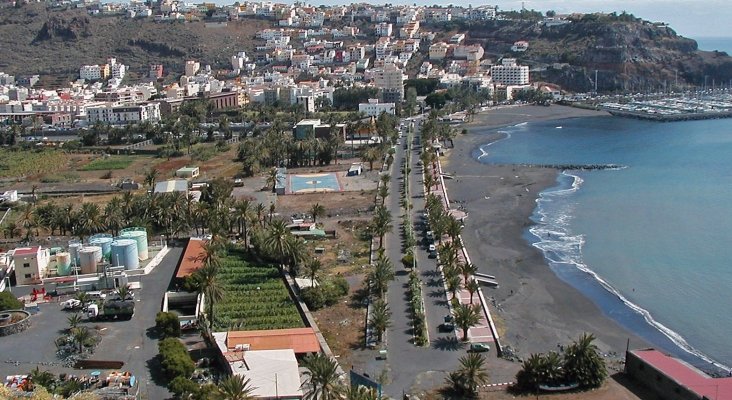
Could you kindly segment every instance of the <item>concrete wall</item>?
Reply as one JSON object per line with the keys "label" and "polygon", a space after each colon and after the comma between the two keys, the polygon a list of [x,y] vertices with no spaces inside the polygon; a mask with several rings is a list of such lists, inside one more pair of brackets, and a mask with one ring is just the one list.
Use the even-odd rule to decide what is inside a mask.
{"label": "concrete wall", "polygon": [[655,392],[661,398],[665,400],[701,400],[701,398],[689,390],[668,377],[630,352],[626,352],[626,360],[625,373],[637,382]]}

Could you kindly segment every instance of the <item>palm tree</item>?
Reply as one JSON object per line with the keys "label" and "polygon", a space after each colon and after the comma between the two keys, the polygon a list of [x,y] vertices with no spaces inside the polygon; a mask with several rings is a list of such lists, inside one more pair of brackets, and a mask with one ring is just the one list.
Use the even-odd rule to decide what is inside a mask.
{"label": "palm tree", "polygon": [[389,194],[389,187],[386,185],[381,185],[378,190],[378,194],[380,199],[381,199],[381,204],[384,205],[385,203],[386,198]]}
{"label": "palm tree", "polygon": [[83,347],[89,340],[92,336],[91,331],[86,327],[77,327],[72,330],[72,338],[74,342],[78,344],[79,348],[79,353],[83,353]]}
{"label": "palm tree", "polygon": [[305,356],[303,364],[308,370],[303,373],[307,377],[303,385],[309,385],[310,388],[304,399],[319,400],[331,400],[340,399],[344,389],[340,381],[340,375],[338,372],[338,365],[336,361],[321,353]]}
{"label": "palm tree", "polygon": [[459,270],[463,277],[464,282],[468,282],[469,278],[477,273],[477,268],[474,264],[466,262],[467,263],[463,263],[459,264]]}
{"label": "palm tree", "polygon": [[265,235],[263,243],[264,248],[270,256],[279,261],[282,266],[287,259],[289,252],[289,246],[293,243],[288,238],[292,236],[291,232],[284,221],[280,220],[276,220],[270,224]]}
{"label": "palm tree", "polygon": [[208,308],[209,330],[213,330],[214,316],[214,305],[223,299],[224,295],[224,290],[217,276],[217,267],[211,264],[206,264],[195,272],[198,282],[200,282],[199,293],[203,295]]}
{"label": "palm tree", "polygon": [[305,263],[305,273],[307,277],[311,279],[311,286],[315,285],[314,284],[314,280],[317,278],[318,274],[322,269],[322,264],[319,259],[314,258]]}
{"label": "palm tree", "polygon": [[386,233],[390,232],[393,227],[391,224],[392,216],[390,211],[384,205],[380,205],[376,207],[375,214],[372,221],[372,227],[374,234],[379,237],[379,248],[383,248],[383,238]]}
{"label": "palm tree", "polygon": [[82,307],[85,307],[86,305],[90,300],[88,295],[87,292],[79,292],[75,294],[75,299],[79,300],[80,304],[81,302]]}
{"label": "palm tree", "polygon": [[248,226],[251,216],[253,209],[252,204],[250,200],[243,200],[236,203],[235,207],[238,226],[239,228],[239,233],[243,235],[244,247],[246,249],[248,249]]}
{"label": "palm tree", "polygon": [[124,286],[121,286],[117,288],[116,293],[120,300],[124,301],[132,298],[131,295],[131,290],[128,284]]}
{"label": "palm tree", "polygon": [[455,323],[463,332],[463,342],[468,340],[468,329],[477,325],[480,321],[480,306],[474,305],[458,304],[454,310],[454,317]]}
{"label": "palm tree", "polygon": [[277,168],[273,167],[269,171],[267,175],[266,182],[267,187],[271,187],[271,191],[274,192],[278,179],[278,173]]}
{"label": "palm tree", "polygon": [[4,235],[6,239],[8,238],[13,239],[16,235],[20,235],[20,230],[15,222],[8,222],[3,229]]}
{"label": "palm tree", "polygon": [[376,162],[380,157],[380,153],[377,147],[367,147],[362,153],[361,157],[362,161],[369,163],[369,170],[372,171],[374,162]]}
{"label": "palm tree", "polygon": [[148,186],[150,190],[150,193],[152,193],[158,176],[159,174],[158,170],[154,168],[151,168],[144,172],[144,184]]}
{"label": "palm tree", "polygon": [[538,390],[539,385],[543,383],[542,371],[544,362],[542,354],[531,354],[529,358],[523,361],[522,368],[516,375],[516,384],[521,390],[534,392]]}
{"label": "palm tree", "polygon": [[251,380],[239,375],[231,375],[220,381],[217,386],[213,395],[214,399],[221,400],[248,400],[256,398],[251,393],[257,388],[251,387]]}
{"label": "palm tree", "polygon": [[424,181],[424,185],[428,194],[431,194],[432,187],[435,185],[435,180],[432,174],[428,171],[425,172]]}
{"label": "palm tree", "polygon": [[288,265],[290,274],[295,278],[298,274],[300,265],[311,257],[310,251],[303,239],[290,234],[287,238],[287,249],[286,258]]}
{"label": "palm tree", "polygon": [[485,368],[485,358],[480,354],[476,353],[472,353],[459,359],[460,367],[455,371],[449,374],[447,381],[455,391],[463,395],[474,397],[478,395],[478,386],[488,383],[488,375]]}
{"label": "palm tree", "polygon": [[593,342],[596,337],[592,334],[583,333],[578,340],[574,342],[565,350],[564,357],[564,368],[566,372],[567,379],[571,382],[578,382],[582,388],[591,388],[601,386],[607,376],[607,372],[604,359],[601,356],[597,347]]}
{"label": "palm tree", "polygon": [[380,299],[374,303],[371,317],[369,322],[376,333],[379,342],[381,342],[383,338],[383,335],[386,330],[391,324],[390,320],[391,316],[391,312],[387,304],[383,299]]}
{"label": "palm tree", "polygon": [[379,398],[378,394],[375,389],[358,385],[360,386],[352,386],[347,389],[345,395],[346,400],[378,400]]}
{"label": "palm tree", "polygon": [[313,223],[317,223],[317,218],[325,215],[325,211],[326,211],[324,206],[318,203],[314,203],[310,210],[310,214],[311,214],[313,219]]}
{"label": "palm tree", "polygon": [[379,297],[383,298],[387,289],[388,283],[394,279],[394,269],[390,260],[385,256],[383,252],[379,252],[376,262],[373,269],[369,274],[368,277],[371,287],[372,292],[375,292]]}
{"label": "palm tree", "polygon": [[452,299],[456,299],[457,292],[461,289],[462,283],[460,276],[453,273],[446,277],[446,283],[448,290],[452,295]]}
{"label": "palm tree", "polygon": [[82,316],[79,313],[75,313],[74,315],[68,317],[67,320],[69,324],[69,330],[72,331],[80,324],[83,320]]}
{"label": "palm tree", "polygon": [[473,304],[473,298],[474,294],[478,292],[480,289],[479,282],[475,279],[470,279],[465,286],[466,290],[470,293],[470,304]]}

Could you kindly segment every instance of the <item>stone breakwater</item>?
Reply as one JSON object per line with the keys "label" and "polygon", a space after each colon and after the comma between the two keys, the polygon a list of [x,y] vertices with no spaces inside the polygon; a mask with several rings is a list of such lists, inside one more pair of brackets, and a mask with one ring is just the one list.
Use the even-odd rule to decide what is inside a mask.
{"label": "stone breakwater", "polygon": [[541,168],[561,170],[618,170],[628,168],[624,165],[614,164],[511,164],[524,167]]}

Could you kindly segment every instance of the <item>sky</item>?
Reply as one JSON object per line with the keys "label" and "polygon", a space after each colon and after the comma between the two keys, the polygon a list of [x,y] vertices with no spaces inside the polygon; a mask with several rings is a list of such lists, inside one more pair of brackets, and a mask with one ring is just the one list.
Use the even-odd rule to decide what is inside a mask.
{"label": "sky", "polygon": [[[542,11],[553,10],[558,13],[585,12],[620,12],[625,11],[647,20],[667,22],[679,34],[690,38],[705,37],[732,37],[732,1],[728,0],[523,0],[489,0],[485,1],[465,0],[392,0],[375,1],[371,0],[356,0],[362,2],[374,4],[410,4],[415,3],[425,5],[440,4],[469,5],[477,6],[486,4],[497,5],[504,10],[521,9],[523,3],[526,8]],[[342,0],[309,0],[308,4],[317,5],[324,4],[328,5],[352,3]]]}

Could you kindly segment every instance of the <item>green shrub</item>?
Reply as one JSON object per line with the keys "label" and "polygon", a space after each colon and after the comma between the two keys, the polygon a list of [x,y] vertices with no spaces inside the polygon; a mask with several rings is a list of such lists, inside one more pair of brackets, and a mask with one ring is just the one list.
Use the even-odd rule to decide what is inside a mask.
{"label": "green shrub", "polygon": [[12,293],[8,292],[0,292],[0,311],[9,310],[23,310],[23,303],[18,300]]}
{"label": "green shrub", "polygon": [[316,310],[321,308],[326,305],[326,300],[323,291],[320,287],[309,287],[301,290],[301,297],[310,310]]}
{"label": "green shrub", "polygon": [[201,386],[195,382],[190,379],[186,378],[182,376],[178,376],[168,383],[168,389],[179,398],[184,398],[188,395],[193,395],[191,396],[196,397],[201,390]]}
{"label": "green shrub", "polygon": [[166,377],[173,379],[178,376],[185,377],[190,377],[195,369],[195,365],[186,348],[177,338],[167,338],[159,341],[159,353],[161,357],[161,366]]}
{"label": "green shrub", "polygon": [[414,260],[414,256],[410,250],[409,252],[402,257],[401,261],[403,264],[405,268],[412,268],[413,266]]}
{"label": "green shrub", "polygon": [[156,328],[163,338],[174,337],[179,337],[181,333],[180,324],[178,317],[176,314],[168,312],[159,312],[156,316]]}
{"label": "green shrub", "polygon": [[342,276],[338,275],[332,279],[332,283],[333,285],[337,290],[337,292],[339,296],[344,296],[348,294],[350,289],[350,287],[346,279]]}

